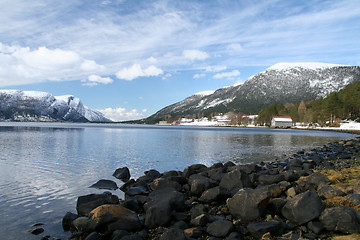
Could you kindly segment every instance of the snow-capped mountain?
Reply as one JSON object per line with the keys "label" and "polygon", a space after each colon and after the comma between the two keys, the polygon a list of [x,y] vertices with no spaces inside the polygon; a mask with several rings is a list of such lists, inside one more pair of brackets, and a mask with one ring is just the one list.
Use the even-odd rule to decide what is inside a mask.
{"label": "snow-capped mountain", "polygon": [[167,106],[145,120],[147,122],[155,122],[159,120],[164,120],[166,115],[173,117],[201,113],[237,111],[250,114],[256,113],[263,107],[270,104],[279,103],[296,103],[302,101],[312,100],[327,96],[331,92],[338,91],[345,87],[349,83],[360,80],[360,67],[332,64],[309,62],[311,63],[279,63],[272,66],[264,71],[249,78],[242,84],[236,84],[232,86],[219,89],[210,94],[205,95],[195,94],[177,103]]}
{"label": "snow-capped mountain", "polygon": [[54,96],[46,92],[11,90],[0,90],[0,120],[27,121],[60,121],[83,122],[93,121],[100,122],[111,122],[103,114],[98,111],[89,108],[83,105],[80,99],[71,95],[59,96]]}

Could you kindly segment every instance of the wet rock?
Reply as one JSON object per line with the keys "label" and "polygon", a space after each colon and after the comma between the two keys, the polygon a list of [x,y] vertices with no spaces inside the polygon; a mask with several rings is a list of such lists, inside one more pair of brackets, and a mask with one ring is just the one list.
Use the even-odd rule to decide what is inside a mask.
{"label": "wet rock", "polygon": [[334,207],[332,208],[328,208],[324,210],[319,218],[320,222],[324,226],[326,230],[340,232],[346,234],[351,234],[360,233],[360,220],[358,214],[354,209],[346,207]]}
{"label": "wet rock", "polygon": [[185,240],[186,238],[184,234],[184,231],[180,229],[174,228],[169,228],[171,229],[167,229],[161,236],[159,240]]}
{"label": "wet rock", "polygon": [[183,172],[183,176],[186,178],[188,178],[192,175],[203,171],[207,169],[207,167],[205,165],[201,164],[194,164],[192,165],[191,165],[185,168]]}
{"label": "wet rock", "polygon": [[219,183],[225,174],[225,168],[223,167],[217,167],[219,168],[214,168],[207,171],[207,174],[209,178],[217,182],[218,183]]}
{"label": "wet rock", "polygon": [[208,225],[208,226],[206,230],[210,235],[217,237],[226,237],[233,229],[233,225],[231,221],[225,220],[217,220]]}
{"label": "wet rock", "polygon": [[104,224],[108,224],[108,228],[112,230],[120,230],[133,231],[140,230],[142,227],[141,223],[136,213],[122,206],[118,205],[114,205],[106,204],[108,205],[103,205],[96,208],[89,214],[91,215],[90,219],[96,222],[98,227],[99,226]]}
{"label": "wet rock", "polygon": [[151,182],[157,178],[161,177],[160,171],[159,173],[158,171],[154,169],[150,169],[150,170],[144,172],[145,174],[146,179],[147,177],[148,182]]}
{"label": "wet rock", "polygon": [[232,172],[226,173],[220,182],[219,186],[222,188],[226,189],[231,195],[234,195],[239,189],[246,188],[252,188],[252,183],[250,178],[248,174],[240,170],[233,170]]}
{"label": "wet rock", "polygon": [[113,174],[114,177],[123,181],[123,182],[127,182],[130,178],[130,172],[128,168],[126,167],[122,167],[124,168],[120,168],[116,169],[114,173]]}
{"label": "wet rock", "polygon": [[272,236],[273,235],[280,235],[284,233],[285,227],[284,223],[279,221],[265,221],[263,222],[256,222],[248,224],[247,228],[251,234],[252,235],[257,238],[259,238],[266,233],[270,232]]}
{"label": "wet rock", "polygon": [[112,190],[116,190],[118,187],[116,183],[117,182],[115,182],[111,180],[102,179],[100,180],[94,184],[89,187],[92,188],[103,189]]}
{"label": "wet rock", "polygon": [[141,195],[145,195],[149,194],[149,192],[147,188],[143,186],[133,186],[129,188],[125,193],[125,195],[130,196]]}
{"label": "wet rock", "polygon": [[134,185],[136,181],[133,179],[131,179],[129,180],[119,188],[120,190],[124,192],[128,191],[130,187]]}
{"label": "wet rock", "polygon": [[283,174],[285,178],[285,181],[289,182],[293,182],[298,180],[300,177],[301,176],[297,173],[295,173],[291,171],[287,171]]}
{"label": "wet rock", "polygon": [[72,224],[73,221],[77,218],[78,218],[78,215],[70,212],[67,212],[63,218],[62,221],[62,225],[63,229],[65,232],[70,231]]}
{"label": "wet rock", "polygon": [[140,199],[133,197],[129,197],[131,198],[127,198],[123,203],[123,206],[137,213],[141,213],[139,212],[143,211],[143,203],[138,200]]}
{"label": "wet rock", "polygon": [[72,222],[73,227],[79,232],[93,232],[95,230],[97,223],[93,221],[87,217],[80,217],[76,219]]}
{"label": "wet rock", "polygon": [[227,205],[232,215],[238,216],[242,220],[254,220],[264,215],[267,205],[269,201],[269,193],[260,189],[253,189],[245,188],[240,190],[231,198],[227,199]]}
{"label": "wet rock", "polygon": [[292,223],[297,225],[301,225],[316,218],[320,215],[323,210],[323,205],[321,200],[315,191],[307,191],[297,195],[291,199],[286,203],[282,209],[282,215],[286,218]]}
{"label": "wet rock", "polygon": [[118,204],[119,202],[119,198],[115,195],[110,194],[112,193],[105,193],[101,194],[91,194],[78,197],[77,202],[76,208],[79,216],[88,216],[91,211],[97,207],[101,205],[108,204]]}
{"label": "wet rock", "polygon": [[42,228],[35,228],[27,231],[35,235],[37,235],[42,234],[40,233],[44,232],[44,229]]}

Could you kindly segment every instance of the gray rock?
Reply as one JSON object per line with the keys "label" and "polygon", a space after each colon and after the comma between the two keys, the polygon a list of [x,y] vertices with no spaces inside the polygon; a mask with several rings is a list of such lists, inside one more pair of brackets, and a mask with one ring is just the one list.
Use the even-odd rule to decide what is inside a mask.
{"label": "gray rock", "polygon": [[316,234],[320,234],[324,229],[324,227],[320,222],[316,221],[310,221],[307,225],[308,229],[314,233]]}
{"label": "gray rock", "polygon": [[163,233],[159,239],[160,240],[185,240],[186,238],[184,234],[184,231],[180,229],[175,228],[171,228],[169,229],[168,229]]}
{"label": "gray rock", "polygon": [[131,235],[130,234],[130,232],[123,230],[116,230],[112,233],[111,238],[110,240],[120,240],[125,236]]}
{"label": "gray rock", "polygon": [[271,235],[279,235],[283,234],[285,229],[285,224],[284,226],[283,222],[277,221],[266,221],[262,222],[256,222],[248,224],[247,228],[251,234],[252,235],[257,238],[261,238],[261,236],[270,231]]}
{"label": "gray rock", "polygon": [[86,240],[102,240],[102,236],[98,233],[97,232],[93,232],[89,234],[85,239]]}
{"label": "gray rock", "polygon": [[115,182],[111,180],[102,179],[100,180],[94,184],[90,186],[90,188],[105,189],[110,190],[114,190],[118,189],[118,187],[116,183],[117,182]]}
{"label": "gray rock", "polygon": [[150,186],[152,190],[157,190],[169,187],[172,187],[179,191],[183,187],[176,181],[170,180],[170,178],[158,178],[154,180],[153,180]]}
{"label": "gray rock", "polygon": [[113,174],[114,177],[123,181],[123,182],[127,182],[130,178],[130,172],[128,168],[126,167],[122,167],[124,168],[120,168],[116,169],[114,173]]}
{"label": "gray rock", "polygon": [[188,178],[192,175],[203,171],[207,169],[207,167],[205,165],[201,164],[194,164],[192,165],[191,165],[185,168],[183,172],[183,176],[186,178]]}
{"label": "gray rock", "polygon": [[153,228],[166,225],[171,219],[171,210],[180,210],[184,209],[185,205],[185,199],[183,194],[177,191],[173,188],[165,188],[163,189],[154,191],[148,195],[151,200],[144,205],[145,211],[145,226],[149,228]]}
{"label": "gray rock", "polygon": [[349,194],[344,197],[348,199],[355,205],[360,205],[360,194]]}
{"label": "gray rock", "polygon": [[77,217],[78,219],[78,215],[70,212],[67,212],[63,218],[62,221],[62,226],[64,231],[66,232],[70,230],[72,225],[72,223]]}
{"label": "gray rock", "polygon": [[194,226],[205,226],[207,224],[208,220],[208,216],[206,214],[202,214],[198,216],[191,220],[191,224]]}
{"label": "gray rock", "polygon": [[217,186],[218,187],[215,187],[205,190],[202,194],[199,199],[199,201],[209,203],[216,201],[220,201],[225,200],[228,195],[225,190],[224,191],[221,187]]}
{"label": "gray rock", "polygon": [[135,180],[133,179],[131,179],[129,180],[120,187],[119,189],[124,192],[128,191],[130,187],[134,185],[135,184]]}
{"label": "gray rock", "polygon": [[80,217],[76,219],[72,222],[73,227],[78,231],[83,232],[91,232],[95,230],[97,223],[93,221],[87,217]]}
{"label": "gray rock", "polygon": [[262,184],[266,184],[268,185],[280,182],[285,180],[285,176],[282,174],[278,174],[276,175],[261,175],[258,177],[258,181]]}
{"label": "gray rock", "polygon": [[322,185],[324,186],[320,186],[317,192],[319,196],[325,199],[332,198],[336,196],[344,196],[345,194],[344,192],[338,189],[331,187],[327,185]]}
{"label": "gray rock", "polygon": [[206,190],[214,186],[215,184],[212,180],[208,178],[198,174],[194,174],[190,176],[189,181],[190,188],[190,192],[192,195],[199,196]]}
{"label": "gray rock", "polygon": [[240,170],[233,170],[232,172],[226,173],[220,182],[219,186],[227,190],[232,195],[234,195],[239,189],[246,188],[252,188],[252,183],[250,178],[248,174]]}
{"label": "gray rock", "polygon": [[119,202],[119,198],[115,195],[110,194],[112,193],[105,193],[101,194],[91,194],[78,197],[77,202],[76,208],[79,216],[88,216],[91,211],[97,207],[101,205],[108,204],[118,204]]}
{"label": "gray rock", "polygon": [[221,219],[223,220],[219,220],[215,221],[208,225],[207,229],[205,230],[211,235],[217,237],[226,237],[233,229],[233,225],[231,221],[225,220]]}
{"label": "gray rock", "polygon": [[142,195],[146,195],[150,193],[149,192],[146,187],[142,186],[133,186],[131,187],[124,193],[128,196]]}
{"label": "gray rock", "polygon": [[260,189],[253,189],[245,188],[240,190],[231,198],[227,199],[227,205],[229,209],[230,213],[240,218],[242,221],[253,220],[263,216],[267,207],[269,200],[269,193]]}
{"label": "gray rock", "polygon": [[331,183],[329,179],[324,175],[318,172],[314,172],[316,173],[313,173],[307,177],[299,181],[299,184],[303,190],[315,190],[319,188],[321,186],[328,185]]}
{"label": "gray rock", "polygon": [[291,199],[286,203],[282,209],[282,215],[286,218],[292,223],[297,225],[301,225],[316,218],[320,215],[323,210],[323,205],[321,200],[315,191],[307,191],[297,195]]}
{"label": "gray rock", "polygon": [[324,226],[326,230],[340,232],[346,234],[351,234],[360,233],[360,220],[358,214],[354,209],[346,207],[338,207],[328,208],[324,210],[319,218],[320,222]]}

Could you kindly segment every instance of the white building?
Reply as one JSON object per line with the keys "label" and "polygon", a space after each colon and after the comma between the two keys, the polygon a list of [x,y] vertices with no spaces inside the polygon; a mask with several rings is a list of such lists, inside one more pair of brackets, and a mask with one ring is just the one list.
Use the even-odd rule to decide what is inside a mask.
{"label": "white building", "polygon": [[278,128],[291,128],[292,126],[292,119],[291,117],[283,116],[276,116],[272,118],[271,123],[271,127]]}

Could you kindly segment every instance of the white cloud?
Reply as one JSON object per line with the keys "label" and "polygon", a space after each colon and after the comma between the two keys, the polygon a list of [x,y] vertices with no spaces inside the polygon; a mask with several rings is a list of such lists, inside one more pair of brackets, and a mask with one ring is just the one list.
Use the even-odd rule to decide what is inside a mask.
{"label": "white cloud", "polygon": [[95,86],[99,84],[106,84],[113,83],[113,79],[112,79],[108,77],[102,77],[98,75],[90,75],[89,77],[88,75],[87,81],[82,81],[85,82],[81,85],[88,86]]}
{"label": "white cloud", "polygon": [[131,67],[122,69],[116,73],[117,78],[131,81],[132,80],[139,77],[143,77],[158,76],[164,73],[162,69],[159,68],[152,65],[144,69],[142,68],[140,64],[133,64]]}
{"label": "white cloud", "polygon": [[46,47],[40,47],[33,50],[28,47],[12,46],[4,44],[0,42],[0,86],[6,86],[28,84],[49,81],[74,80],[83,78],[91,73],[98,73],[104,70],[105,67],[96,63],[95,61],[82,58],[79,54],[73,51],[58,49],[50,49]]}
{"label": "white cloud", "polygon": [[140,110],[134,109],[128,110],[124,108],[119,108],[121,107],[117,108],[108,108],[97,110],[101,112],[106,116],[104,117],[106,117],[114,121],[119,121],[136,120],[141,119],[146,117],[146,115],[147,109],[143,109],[139,111]]}
{"label": "white cloud", "polygon": [[206,76],[206,74],[202,73],[197,74],[193,75],[193,78],[196,79],[202,78]]}
{"label": "white cloud", "polygon": [[218,72],[226,70],[228,68],[225,66],[207,66],[205,69],[206,72]]}
{"label": "white cloud", "polygon": [[183,56],[184,58],[192,60],[192,61],[197,60],[204,60],[210,57],[208,53],[206,52],[195,49],[190,49],[192,50],[184,50],[183,52]]}
{"label": "white cloud", "polygon": [[232,52],[236,53],[240,52],[244,50],[241,44],[237,43],[231,43],[233,44],[229,44],[227,47],[227,51],[228,50]]}
{"label": "white cloud", "polygon": [[234,70],[230,72],[224,72],[215,74],[213,77],[213,78],[217,79],[226,78],[230,79],[236,77],[240,75],[240,71],[236,70]]}

